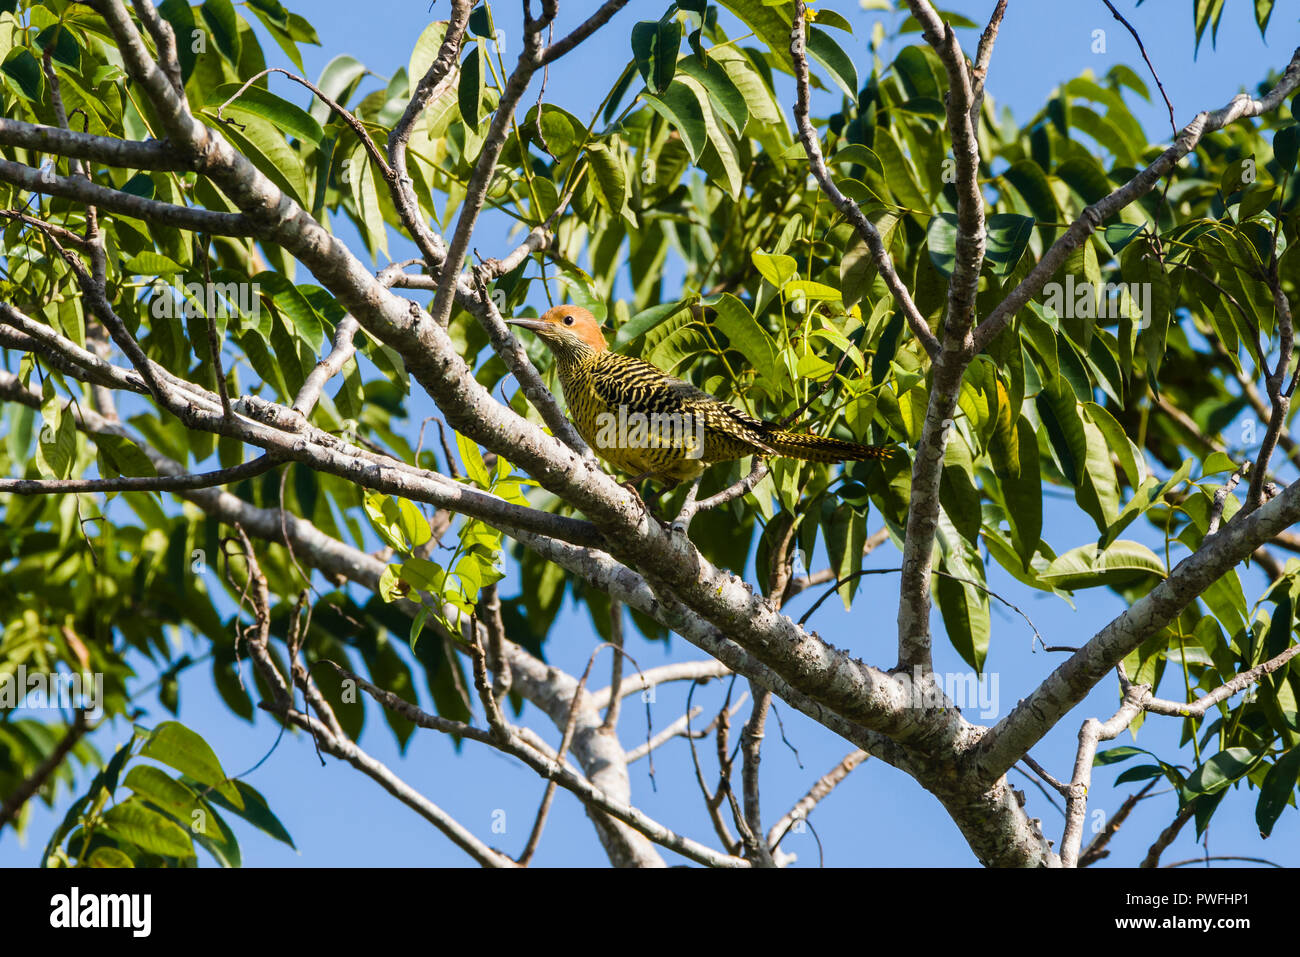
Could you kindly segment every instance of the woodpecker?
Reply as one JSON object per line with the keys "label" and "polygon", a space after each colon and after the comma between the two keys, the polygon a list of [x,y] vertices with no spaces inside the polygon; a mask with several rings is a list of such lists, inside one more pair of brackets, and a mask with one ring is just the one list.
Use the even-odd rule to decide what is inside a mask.
{"label": "woodpecker", "polygon": [[751,455],[786,457],[819,462],[840,462],[887,458],[892,452],[887,447],[862,445],[834,438],[787,431],[773,423],[758,419],[642,360],[610,351],[597,322],[589,311],[573,304],[551,308],[539,319],[517,318],[506,321],[536,333],[554,355],[565,399],[576,430],[599,455],[616,468],[636,477],[633,483],[649,476],[669,486],[698,478],[707,465]]}

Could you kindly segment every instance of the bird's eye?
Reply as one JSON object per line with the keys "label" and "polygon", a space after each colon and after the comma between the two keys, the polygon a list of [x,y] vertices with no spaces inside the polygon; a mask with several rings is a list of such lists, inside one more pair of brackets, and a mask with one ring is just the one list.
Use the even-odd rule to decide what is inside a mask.
{"label": "bird's eye", "polygon": [[563,323],[567,326],[572,326],[574,323],[574,317],[571,315],[566,315],[563,319]]}

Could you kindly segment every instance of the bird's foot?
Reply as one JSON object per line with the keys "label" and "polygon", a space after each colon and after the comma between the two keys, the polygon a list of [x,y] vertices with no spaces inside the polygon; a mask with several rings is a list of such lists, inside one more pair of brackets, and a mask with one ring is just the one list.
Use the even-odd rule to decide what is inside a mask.
{"label": "bird's foot", "polygon": [[676,482],[667,479],[659,488],[651,487],[647,489],[643,496],[637,488],[646,478],[651,477],[652,473],[646,472],[630,480],[619,484],[631,492],[635,500],[639,502],[649,515],[664,524],[657,514],[657,510],[662,495],[676,486]]}

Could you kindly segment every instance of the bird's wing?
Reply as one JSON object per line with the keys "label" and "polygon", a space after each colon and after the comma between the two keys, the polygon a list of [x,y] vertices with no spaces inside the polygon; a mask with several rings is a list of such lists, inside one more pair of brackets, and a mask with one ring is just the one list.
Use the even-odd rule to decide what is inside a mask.
{"label": "bird's wing", "polygon": [[687,412],[702,418],[704,428],[717,434],[729,436],[756,451],[771,452],[763,437],[770,425],[674,376],[645,361],[631,357],[621,357],[618,363],[602,364],[592,372],[591,387],[599,399],[611,409],[624,405],[648,413]]}
{"label": "bird's wing", "polygon": [[612,407],[625,403],[633,403],[648,412],[671,412],[689,409],[705,416],[707,425],[730,426],[729,431],[739,427],[746,431],[762,431],[768,424],[645,361],[631,357],[624,357],[623,361],[593,370],[591,384],[598,397]]}

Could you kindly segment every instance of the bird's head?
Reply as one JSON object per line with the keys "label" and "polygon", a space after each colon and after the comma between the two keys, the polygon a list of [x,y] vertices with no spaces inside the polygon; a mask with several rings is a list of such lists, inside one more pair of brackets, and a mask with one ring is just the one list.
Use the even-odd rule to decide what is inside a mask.
{"label": "bird's head", "polygon": [[575,305],[564,305],[551,308],[538,319],[518,318],[506,320],[510,324],[528,329],[539,335],[545,344],[557,353],[589,350],[600,352],[608,350],[605,338],[595,317],[586,309]]}

